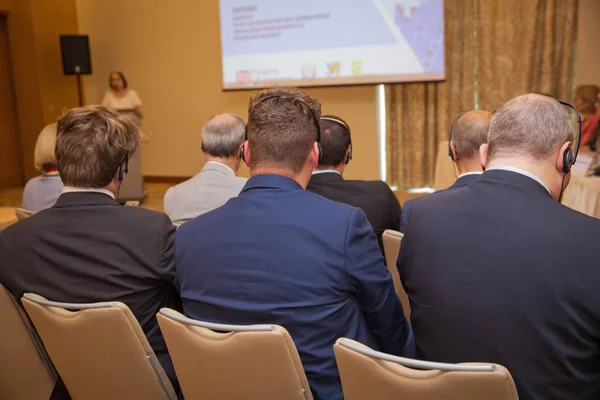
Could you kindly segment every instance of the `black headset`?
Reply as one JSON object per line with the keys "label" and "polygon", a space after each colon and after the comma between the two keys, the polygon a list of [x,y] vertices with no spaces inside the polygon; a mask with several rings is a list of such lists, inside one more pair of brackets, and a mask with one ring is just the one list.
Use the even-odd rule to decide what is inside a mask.
{"label": "black headset", "polygon": [[124,175],[128,173],[128,166],[129,156],[129,152],[127,152],[119,170],[119,177],[118,175],[119,182],[122,182],[124,179]]}
{"label": "black headset", "polygon": [[459,114],[453,121],[450,127],[449,137],[448,144],[448,154],[452,161],[454,161],[454,154],[452,153],[451,146],[450,146],[452,141],[453,135],[453,130],[456,123],[462,116],[466,114],[466,112],[462,112],[464,113]]}
{"label": "black headset", "polygon": [[575,113],[577,118],[577,143],[573,152],[572,145],[571,144],[563,154],[563,171],[566,175],[575,163],[578,155],[580,145],[581,137],[581,117],[575,106],[570,103],[560,100],[556,100],[561,104],[572,109]]}
{"label": "black headset", "polygon": [[347,132],[350,143],[349,144],[349,151],[344,161],[346,165],[349,164],[350,160],[352,160],[352,146],[351,131],[349,125],[344,121],[340,118],[330,115],[325,115],[320,118],[321,120],[325,120],[334,122],[342,126]]}
{"label": "black headset", "polygon": [[[312,109],[306,102],[295,94],[282,91],[276,91],[271,94],[263,98],[254,105],[250,111],[260,104],[270,99],[276,98],[283,99],[289,99],[298,100],[302,104],[309,110],[311,115],[317,131],[315,141],[318,146],[318,161],[320,162],[323,155],[320,144],[321,136],[320,125],[315,113]],[[246,163],[244,152],[245,148],[245,143],[240,149],[240,158]],[[249,140],[248,139],[248,128],[246,124],[245,137],[245,141]]]}

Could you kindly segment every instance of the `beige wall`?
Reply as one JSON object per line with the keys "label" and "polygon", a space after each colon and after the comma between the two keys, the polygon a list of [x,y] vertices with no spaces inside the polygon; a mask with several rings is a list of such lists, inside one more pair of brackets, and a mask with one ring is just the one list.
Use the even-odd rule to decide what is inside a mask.
{"label": "beige wall", "polygon": [[64,108],[76,106],[77,94],[74,78],[65,77],[62,73],[62,66],[60,56],[59,33],[76,33],[77,27],[75,8],[75,0],[0,0],[0,13],[6,13],[8,17],[10,50],[17,106],[17,114],[25,174],[29,178],[38,174],[34,167],[33,154],[37,135],[46,124],[55,120],[57,113]]}
{"label": "beige wall", "polygon": [[598,45],[600,37],[600,0],[579,0],[579,6],[578,15],[579,19],[577,53],[576,80],[576,84],[595,84],[600,85],[600,49]]}
{"label": "beige wall", "polygon": [[[147,176],[190,176],[196,173],[203,163],[200,147],[200,134],[203,123],[212,115],[221,112],[234,112],[245,119],[247,115],[247,102],[253,91],[225,92],[221,91],[221,69],[218,12],[218,0],[179,0],[168,2],[161,0],[76,0],[80,34],[90,34],[91,49],[94,75],[85,79],[86,98],[88,103],[98,102],[107,88],[108,75],[110,70],[121,70],[126,76],[131,87],[137,90],[144,103],[145,118],[142,129],[150,135],[150,142],[143,147],[142,160],[143,173]],[[352,129],[354,149],[353,160],[346,173],[349,178],[378,179],[378,162],[376,120],[376,90],[374,86],[356,87],[324,88],[306,90],[322,101],[324,113],[338,114],[348,121]]]}

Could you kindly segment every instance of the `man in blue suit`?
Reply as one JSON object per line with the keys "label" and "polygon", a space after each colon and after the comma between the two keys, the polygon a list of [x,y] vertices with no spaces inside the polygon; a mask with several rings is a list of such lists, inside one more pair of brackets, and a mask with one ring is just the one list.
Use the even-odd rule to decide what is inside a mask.
{"label": "man in blue suit", "polygon": [[[467,186],[476,180],[482,173],[479,150],[482,144],[487,143],[487,134],[492,113],[482,110],[474,110],[459,115],[452,124],[450,129],[449,146],[449,155],[456,167],[459,174],[458,178],[453,185],[446,189],[436,192],[440,193],[445,191],[458,189]],[[404,233],[407,216],[413,204],[422,198],[417,198],[406,201],[403,206],[399,230]]]}
{"label": "man in blue suit", "polygon": [[485,172],[474,182],[465,188],[425,197],[414,205],[408,217],[398,263],[399,273],[411,300],[411,316],[419,358],[444,362],[491,362],[503,365],[512,373],[521,400],[580,399],[600,399],[600,321],[598,241],[600,237],[600,221],[561,205],[558,200],[569,181],[575,147],[570,116],[561,104],[547,96],[530,94],[515,98],[500,108],[491,120],[487,143],[482,149]]}
{"label": "man in blue suit", "polygon": [[238,197],[230,200],[222,207],[184,224],[177,232],[175,248],[178,280],[185,314],[193,318],[211,322],[235,324],[280,324],[289,331],[299,352],[312,391],[316,398],[327,400],[344,399],[333,351],[334,342],[341,337],[351,338],[375,349],[397,355],[402,354],[409,335],[409,325],[404,317],[401,304],[395,293],[391,276],[387,270],[373,230],[361,209],[338,203],[304,190],[319,159],[319,130],[320,102],[294,89],[261,92],[250,101],[247,138],[242,150],[244,161],[249,165],[251,177]]}

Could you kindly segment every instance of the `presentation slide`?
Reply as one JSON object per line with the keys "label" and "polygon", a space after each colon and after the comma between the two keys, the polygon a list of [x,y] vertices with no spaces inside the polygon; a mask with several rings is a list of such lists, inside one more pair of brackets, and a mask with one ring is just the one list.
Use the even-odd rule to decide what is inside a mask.
{"label": "presentation slide", "polygon": [[220,0],[220,22],[222,53],[223,89],[260,88],[278,85],[313,86],[422,81],[438,81],[444,79],[444,4],[442,0]]}

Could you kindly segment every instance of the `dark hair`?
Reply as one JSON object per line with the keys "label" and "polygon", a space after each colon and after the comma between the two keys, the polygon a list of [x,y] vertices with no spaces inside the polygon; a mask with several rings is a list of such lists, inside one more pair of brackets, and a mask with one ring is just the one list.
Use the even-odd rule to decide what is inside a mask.
{"label": "dark hair", "polygon": [[126,79],[123,73],[119,71],[114,71],[109,74],[109,85],[112,89],[113,88],[111,80],[112,80],[112,75],[115,74],[119,75],[121,79],[123,82],[123,88],[127,88],[128,86],[127,80]]}
{"label": "dark hair", "polygon": [[[301,171],[314,144],[317,137],[317,127],[314,119],[319,119],[321,112],[321,106],[319,101],[295,88],[277,88],[262,91],[254,97],[250,99],[247,124],[249,145],[251,150],[250,168],[261,166],[283,168],[289,170],[295,174]],[[275,93],[282,93],[282,95],[262,101]]]}
{"label": "dark hair", "polygon": [[349,130],[344,125],[349,126],[342,118],[331,115],[329,116],[322,116],[322,118],[329,117],[340,120],[344,123],[342,124],[331,120],[323,119],[320,120],[321,134],[321,147],[323,154],[319,166],[331,167],[340,165],[345,159],[346,154],[351,144],[351,139]]}
{"label": "dark hair", "polygon": [[55,151],[57,167],[64,185],[82,188],[104,188],[110,183],[128,155],[133,153],[139,144],[140,138],[138,128],[130,119],[120,116],[117,111],[112,110],[99,106],[88,106],[69,110],[59,119],[57,127],[57,135]]}

